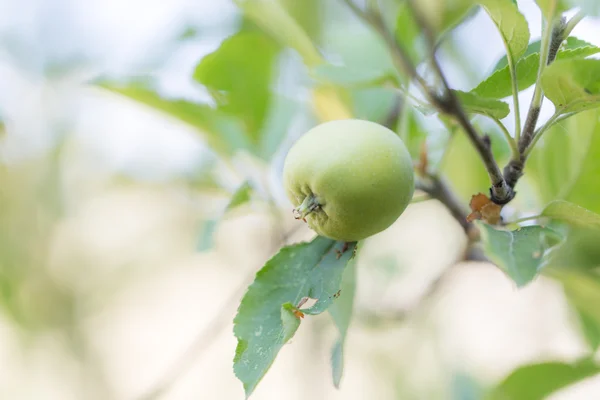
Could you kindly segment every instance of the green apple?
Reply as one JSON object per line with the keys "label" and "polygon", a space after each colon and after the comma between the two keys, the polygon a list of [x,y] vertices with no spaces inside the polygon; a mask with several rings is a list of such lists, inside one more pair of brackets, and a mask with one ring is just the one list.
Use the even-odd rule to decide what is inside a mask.
{"label": "green apple", "polygon": [[287,155],[284,163],[283,178],[287,196],[295,207],[294,214],[297,219],[305,219],[311,228],[319,235],[346,242],[358,241],[385,230],[396,221],[411,201],[414,190],[414,175],[411,157],[402,140],[392,130],[373,122],[355,119],[324,122],[307,132],[294,144]]}

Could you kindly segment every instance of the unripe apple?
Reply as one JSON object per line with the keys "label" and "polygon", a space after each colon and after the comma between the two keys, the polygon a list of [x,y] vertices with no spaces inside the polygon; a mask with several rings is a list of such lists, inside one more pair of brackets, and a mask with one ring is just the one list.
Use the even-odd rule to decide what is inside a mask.
{"label": "unripe apple", "polygon": [[355,119],[324,122],[307,132],[293,145],[286,157],[283,171],[284,185],[288,197],[295,207],[294,212],[296,218],[306,220],[311,228],[320,235],[342,241],[351,242],[363,239],[387,229],[402,213],[411,201],[414,190],[413,166],[411,157],[402,140],[392,130],[373,122]]}

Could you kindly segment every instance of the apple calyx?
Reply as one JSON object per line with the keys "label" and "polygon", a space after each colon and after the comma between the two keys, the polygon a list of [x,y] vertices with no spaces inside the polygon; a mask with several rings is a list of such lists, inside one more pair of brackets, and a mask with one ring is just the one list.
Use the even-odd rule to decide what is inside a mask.
{"label": "apple calyx", "polygon": [[308,194],[303,201],[299,206],[293,209],[294,219],[303,219],[309,214],[320,208],[321,205],[314,194]]}

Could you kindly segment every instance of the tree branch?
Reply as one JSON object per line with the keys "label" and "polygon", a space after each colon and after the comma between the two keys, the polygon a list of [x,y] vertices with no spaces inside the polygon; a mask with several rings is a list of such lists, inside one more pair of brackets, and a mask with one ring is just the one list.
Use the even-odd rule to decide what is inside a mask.
{"label": "tree branch", "polygon": [[547,29],[542,41],[540,60],[536,84],[533,96],[522,133],[518,145],[519,152],[518,157],[513,157],[504,168],[504,176],[507,183],[513,190],[518,181],[522,177],[525,164],[531,146],[538,140],[535,140],[537,132],[536,128],[543,102],[543,92],[541,86],[541,79],[542,73],[546,66],[552,63],[555,59],[561,45],[565,38],[565,33],[568,26],[564,17],[555,22],[552,29]]}
{"label": "tree branch", "polygon": [[475,229],[475,226],[471,223],[467,221],[468,210],[463,203],[454,193],[450,188],[447,182],[443,178],[433,175],[429,175],[424,179],[418,180],[416,184],[416,188],[428,194],[430,197],[439,201],[448,209],[450,213],[459,223],[467,235],[471,235]]}
{"label": "tree branch", "polygon": [[490,193],[492,201],[498,204],[507,204],[514,196],[512,189],[506,182],[501,170],[493,156],[489,140],[479,134],[471,123],[455,93],[450,88],[448,82],[435,56],[435,41],[433,31],[429,26],[412,0],[408,0],[416,21],[423,31],[431,51],[431,63],[442,85],[440,93],[432,89],[418,73],[415,66],[410,59],[407,52],[402,45],[387,28],[381,14],[371,9],[363,11],[350,0],[343,0],[356,15],[370,25],[381,35],[389,49],[396,66],[412,80],[416,81],[423,94],[438,111],[455,119],[461,127],[479,154],[485,166],[491,182]]}

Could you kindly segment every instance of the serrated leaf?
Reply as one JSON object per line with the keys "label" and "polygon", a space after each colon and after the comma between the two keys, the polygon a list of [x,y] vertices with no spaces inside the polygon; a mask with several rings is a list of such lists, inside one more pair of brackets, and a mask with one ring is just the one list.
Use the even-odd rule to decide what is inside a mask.
{"label": "serrated leaf", "polygon": [[[494,72],[476,87],[471,92],[480,96],[489,98],[498,99],[507,97],[512,94],[511,77],[509,67],[507,66]],[[535,53],[522,58],[518,61],[516,66],[517,72],[517,82],[519,91],[525,90],[535,83],[539,64],[539,54]]]}
{"label": "serrated leaf", "polygon": [[344,346],[353,311],[354,299],[356,287],[356,262],[354,258],[348,264],[343,274],[342,282],[340,291],[336,293],[337,297],[328,310],[339,332],[339,337],[333,346],[331,355],[332,375],[335,387],[339,388],[343,373],[344,361],[343,363]]}
{"label": "serrated leaf", "polygon": [[485,98],[472,93],[455,90],[455,93],[461,102],[466,112],[471,113],[491,116],[498,119],[504,119],[510,112],[508,104],[502,101],[495,99]]}
{"label": "serrated leaf", "polygon": [[477,223],[481,230],[482,240],[486,256],[508,275],[519,287],[523,287],[534,279],[547,262],[549,251],[561,243],[562,238],[555,230],[539,226],[528,226],[512,231],[496,229],[489,225],[482,223]]}
{"label": "serrated leaf", "polygon": [[[525,51],[521,57],[526,57],[532,54],[538,54],[538,63],[539,61],[539,56],[541,45],[541,40],[537,40],[530,43]],[[494,72],[508,66],[508,59],[506,55],[502,56],[491,71]],[[517,73],[518,75],[518,70]]]}
{"label": "serrated leaf", "polygon": [[[510,75],[506,55],[496,65],[492,73],[475,88],[470,91],[484,97],[497,98],[502,98],[510,96],[512,92],[511,86]],[[518,87],[519,91],[525,90],[535,83],[537,76],[537,70],[539,66],[539,52],[540,42],[537,41],[530,44],[523,56],[517,63],[516,68]],[[557,60],[578,59],[586,57],[600,52],[600,48],[574,37],[569,37],[566,43],[557,54]]]}
{"label": "serrated leaf", "polygon": [[512,59],[514,64],[523,54],[526,50],[528,46],[530,35],[528,24],[525,18],[520,12],[515,4],[509,0],[480,0],[478,1],[489,15],[499,31],[508,53]]}
{"label": "serrated leaf", "polygon": [[557,61],[553,63],[544,70],[541,82],[545,95],[555,106],[562,113],[576,112],[600,106],[600,60],[592,59],[570,59]]}
{"label": "serrated leaf", "polygon": [[269,260],[259,272],[243,298],[234,321],[234,333],[238,341],[234,363],[234,372],[243,384],[248,398],[273,363],[279,351],[290,337],[289,322],[285,327],[282,318],[282,306],[287,303],[297,306],[302,298],[309,297],[318,300],[311,308],[301,310],[306,314],[317,314],[326,310],[335,300],[334,296],[339,290],[346,265],[352,256],[356,244],[351,244],[343,254],[339,255],[335,252],[342,249],[343,244],[323,237],[317,237],[310,242],[283,247],[279,253]]}
{"label": "serrated leaf", "polygon": [[[556,59],[583,58],[596,54],[600,52],[600,48],[590,43],[575,37],[569,36],[558,51]],[[541,41],[537,40],[530,43],[523,55],[524,57],[536,53],[540,53]],[[493,69],[495,71],[508,66],[507,57],[503,56],[497,63]]]}
{"label": "serrated leaf", "polygon": [[98,82],[97,86],[127,97],[161,112],[186,124],[196,129],[211,148],[222,154],[229,155],[239,149],[250,149],[252,146],[239,123],[233,119],[224,115],[208,106],[180,99],[170,99],[162,96],[154,90],[148,88],[145,84],[133,82],[124,85],[111,82]]}
{"label": "serrated leaf", "polygon": [[268,112],[271,101],[270,85],[274,71],[274,62],[279,51],[279,46],[270,38],[260,31],[240,31],[222,42],[218,49],[203,58],[197,66],[194,73],[194,79],[208,88],[220,109],[227,113],[237,116],[243,121],[253,143],[257,144],[260,139],[260,132]]}
{"label": "serrated leaf", "polygon": [[552,393],[600,372],[600,367],[593,362],[593,360],[584,359],[578,362],[571,364],[559,362],[548,362],[523,366],[516,369],[501,383],[491,392],[490,400],[542,400]]}
{"label": "serrated leaf", "polygon": [[600,52],[600,48],[590,43],[575,37],[569,36],[559,51],[557,55],[557,60],[563,59],[584,58],[596,54]]}
{"label": "serrated leaf", "polygon": [[541,215],[550,218],[563,221],[571,224],[580,226],[600,229],[600,215],[593,212],[570,202],[562,200],[556,200],[547,205],[542,212]]}

